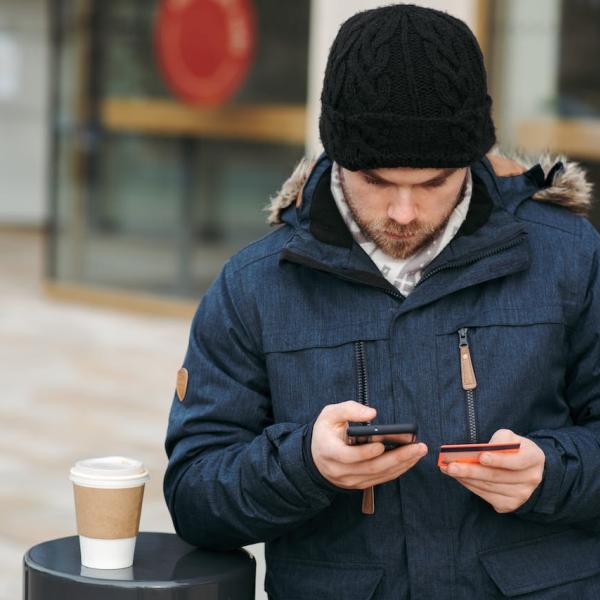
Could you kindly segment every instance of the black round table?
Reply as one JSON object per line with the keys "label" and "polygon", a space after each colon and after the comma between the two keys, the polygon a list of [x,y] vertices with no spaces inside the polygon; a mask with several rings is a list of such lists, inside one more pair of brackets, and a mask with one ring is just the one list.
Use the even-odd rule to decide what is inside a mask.
{"label": "black round table", "polygon": [[254,600],[256,564],[254,557],[244,549],[224,552],[208,552],[189,545],[175,534],[156,532],[139,532],[136,543],[133,566],[125,569],[108,570],[87,568],[81,564],[78,535],[47,541],[30,548],[23,557],[23,600],[63,600],[67,599],[106,600]]}

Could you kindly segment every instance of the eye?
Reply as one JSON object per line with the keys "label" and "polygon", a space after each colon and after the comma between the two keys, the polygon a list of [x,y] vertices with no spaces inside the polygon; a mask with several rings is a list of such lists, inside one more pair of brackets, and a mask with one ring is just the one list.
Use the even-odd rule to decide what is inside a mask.
{"label": "eye", "polygon": [[446,182],[446,179],[442,180],[435,180],[427,184],[424,184],[423,187],[430,188],[435,188],[443,186]]}
{"label": "eye", "polygon": [[385,185],[385,183],[375,179],[365,176],[364,178],[366,183],[370,185],[375,185],[380,186]]}

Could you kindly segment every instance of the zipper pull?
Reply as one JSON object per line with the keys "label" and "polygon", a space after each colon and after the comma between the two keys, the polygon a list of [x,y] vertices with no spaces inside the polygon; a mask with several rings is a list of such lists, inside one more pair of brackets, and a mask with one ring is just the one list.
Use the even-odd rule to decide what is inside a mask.
{"label": "zipper pull", "polygon": [[471,358],[467,337],[468,328],[462,328],[458,330],[459,338],[459,347],[462,385],[464,390],[472,390],[477,387],[477,383]]}
{"label": "zipper pull", "polygon": [[363,490],[362,506],[362,514],[374,514],[375,507],[374,506],[374,486],[369,487]]}

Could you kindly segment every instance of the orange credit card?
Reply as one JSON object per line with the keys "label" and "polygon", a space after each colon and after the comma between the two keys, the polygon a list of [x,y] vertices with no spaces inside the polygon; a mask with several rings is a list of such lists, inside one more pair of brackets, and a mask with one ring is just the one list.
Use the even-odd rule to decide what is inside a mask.
{"label": "orange credit card", "polygon": [[479,457],[482,452],[514,453],[519,451],[520,447],[520,442],[515,443],[494,443],[474,444],[440,445],[437,466],[447,465],[451,462],[470,463],[479,463]]}

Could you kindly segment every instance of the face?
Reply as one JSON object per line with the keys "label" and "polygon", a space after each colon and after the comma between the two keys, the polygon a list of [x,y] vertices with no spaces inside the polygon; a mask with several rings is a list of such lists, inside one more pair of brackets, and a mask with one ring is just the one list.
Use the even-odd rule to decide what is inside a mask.
{"label": "face", "polygon": [[445,226],[456,205],[460,202],[466,180],[467,168],[430,169],[404,167],[374,169],[353,172],[340,167],[340,180],[346,201],[355,221],[365,236],[369,238],[385,253],[396,258],[405,259],[427,245]]}

